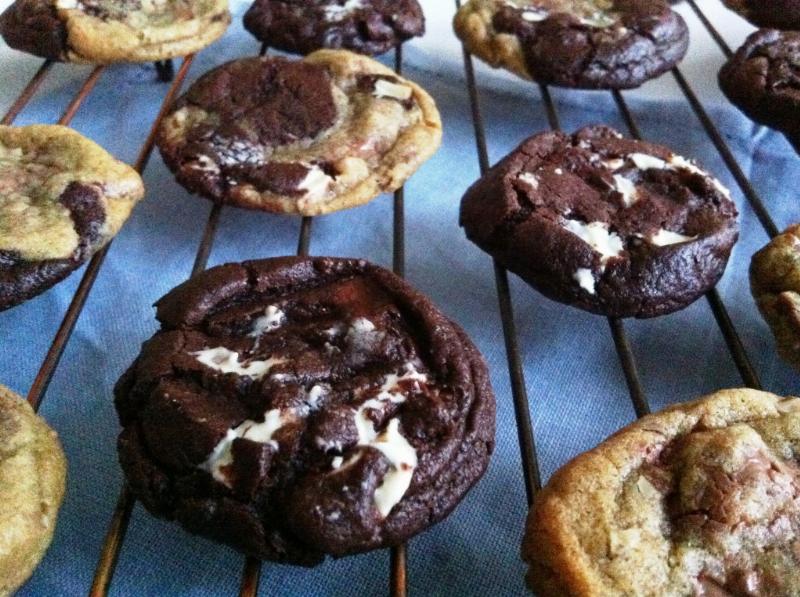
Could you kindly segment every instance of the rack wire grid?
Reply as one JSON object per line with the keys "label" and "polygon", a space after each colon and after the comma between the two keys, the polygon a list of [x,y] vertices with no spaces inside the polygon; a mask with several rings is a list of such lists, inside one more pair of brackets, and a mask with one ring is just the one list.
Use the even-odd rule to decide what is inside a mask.
{"label": "rack wire grid", "polygon": [[[530,505],[542,484],[530,407],[521,357],[507,270],[494,262],[495,283],[513,401],[527,501]],[[47,390],[110,247],[110,242],[90,260],[31,386],[27,400],[37,412],[46,396]],[[691,109],[753,210],[767,235],[772,239],[780,232],[764,203],[680,67],[674,67],[671,73]],[[123,486],[100,553],[89,596],[100,597],[108,594],[135,502],[128,488]],[[761,390],[761,383],[723,301],[716,290],[711,290],[706,298],[744,386]],[[188,54],[175,72],[171,61],[157,62],[156,69],[159,79],[171,83],[134,164],[136,170],[143,174],[153,150],[157,129],[183,85],[194,57]],[[647,415],[651,410],[637,368],[636,360],[622,320],[609,318],[608,323],[636,417]],[[490,168],[487,140],[472,55],[462,46],[464,71],[470,105],[478,163],[482,174]],[[405,238],[404,193],[402,187],[393,196],[393,271],[402,277],[405,269]],[[0,121],[4,125],[11,125],[40,88],[51,71],[54,62],[45,60]],[[205,270],[223,207],[216,203],[211,209],[196,253],[191,275]],[[390,549],[389,594],[400,597],[407,595],[407,564],[406,545]],[[91,71],[56,123],[67,126],[97,85],[107,66],[98,66]],[[239,594],[244,597],[257,595],[261,573],[261,561],[247,557],[243,566]],[[695,0],[685,0],[726,58],[734,52]],[[640,139],[642,135],[634,115],[621,91],[609,91],[631,136]],[[560,130],[558,107],[546,85],[536,83],[550,128]],[[313,217],[302,217],[298,234],[297,255],[308,255],[312,232]],[[395,50],[395,69],[400,75],[403,67],[402,46]],[[455,0],[457,10],[463,1]],[[262,46],[260,54],[266,54],[266,47]]]}

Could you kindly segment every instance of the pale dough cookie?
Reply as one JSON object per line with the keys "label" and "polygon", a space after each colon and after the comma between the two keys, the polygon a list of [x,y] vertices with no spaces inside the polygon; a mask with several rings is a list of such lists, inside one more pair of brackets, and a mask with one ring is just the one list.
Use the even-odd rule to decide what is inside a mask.
{"label": "pale dough cookie", "polygon": [[760,311],[772,330],[776,340],[778,351],[781,357],[796,368],[800,370],[800,223],[790,227],[753,256],[750,271],[751,289]]}
{"label": "pale dough cookie", "polygon": [[66,460],[56,434],[42,419],[35,415],[28,403],[0,384],[0,597],[10,595],[28,579],[48,548],[55,529],[57,515],[65,492]]}
{"label": "pale dough cookie", "polygon": [[540,597],[573,595],[590,596],[800,596],[800,398],[783,398],[756,390],[734,389],[722,391],[694,402],[677,405],[636,422],[560,469],[537,497],[530,513],[522,553],[530,568],[527,581]]}
{"label": "pale dough cookie", "polygon": [[132,168],[116,160],[98,145],[65,126],[34,125],[25,127],[0,126],[0,310],[13,306],[44,291],[62,279],[88,259],[119,231],[135,204],[145,194],[141,178]]}
{"label": "pale dough cookie", "polygon": [[209,45],[223,34],[230,22],[227,0],[16,0],[0,17],[0,32],[10,47],[55,60],[100,64],[120,62],[137,62],[162,60],[195,52]]}
{"label": "pale dough cookie", "polygon": [[435,152],[441,141],[441,120],[433,100],[422,88],[372,59],[346,51],[320,50],[301,60],[292,61],[277,57],[245,58],[227,63],[202,76],[177,103],[161,125],[157,142],[165,161],[186,188],[219,203],[274,212],[318,215],[363,204],[382,193],[394,191]]}
{"label": "pale dough cookie", "polygon": [[456,33],[469,51],[493,66],[507,69],[522,77],[543,83],[576,88],[634,88],[674,67],[687,52],[689,37],[688,28],[682,18],[661,0],[468,0],[456,14],[454,25]]}

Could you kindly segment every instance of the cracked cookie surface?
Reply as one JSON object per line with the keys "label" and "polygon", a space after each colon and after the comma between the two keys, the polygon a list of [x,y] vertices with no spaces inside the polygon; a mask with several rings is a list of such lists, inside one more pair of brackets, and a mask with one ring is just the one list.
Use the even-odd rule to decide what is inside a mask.
{"label": "cracked cookie surface", "polygon": [[256,0],[244,16],[245,28],[270,47],[293,53],[307,54],[319,49],[346,49],[369,55],[381,54],[416,36],[424,35],[425,23],[422,10],[416,0]]}
{"label": "cracked cookie surface", "polygon": [[0,16],[0,32],[10,47],[36,55],[60,61],[101,64],[120,62],[139,62],[163,60],[196,52],[214,41],[222,35],[230,22],[227,0],[16,0]]}
{"label": "cracked cookie surface", "polygon": [[750,269],[751,290],[761,313],[769,325],[775,337],[778,351],[782,358],[796,368],[800,370],[800,225],[792,225],[753,256]]}
{"label": "cracked cookie surface", "polygon": [[282,258],[217,266],[175,289],[156,304],[161,330],[144,345],[139,357],[116,386],[116,403],[123,429],[119,442],[120,460],[131,488],[153,514],[178,520],[187,530],[218,540],[254,557],[305,565],[318,564],[326,554],[338,556],[399,544],[446,516],[484,472],[494,444],[494,400],[483,359],[461,329],[444,317],[427,299],[389,272],[360,260]]}
{"label": "cracked cookie surface", "polygon": [[0,385],[0,595],[10,595],[26,581],[40,561],[51,542],[59,509],[65,492],[66,476],[66,460],[56,433],[36,414],[24,399]]}
{"label": "cracked cookie surface", "polygon": [[171,113],[164,119],[157,141],[162,154],[181,185],[216,202],[275,212],[318,215],[367,203],[381,193],[394,191],[435,152],[441,141],[441,120],[433,100],[423,89],[370,58],[341,50],[320,50],[299,61],[273,57],[247,58],[227,63],[202,76],[176,103]]}
{"label": "cracked cookie surface", "polygon": [[454,22],[455,31],[468,50],[494,67],[503,67],[521,76],[541,83],[578,88],[633,88],[665,72],[677,64],[687,52],[689,38],[688,29],[683,19],[662,0],[647,2],[640,0],[469,0],[457,13]]}
{"label": "cracked cookie surface", "polygon": [[539,595],[663,595],[668,597],[707,595],[796,595],[800,593],[800,400],[746,389],[725,390],[694,402],[677,405],[639,420],[558,470],[537,497],[529,515],[522,553],[529,565],[528,584]]}
{"label": "cracked cookie surface", "polygon": [[783,32],[775,30],[760,30],[750,35],[743,45],[723,67],[719,74],[720,87],[731,102],[754,121],[774,128],[783,133],[796,149],[800,151],[800,58],[800,32]]}
{"label": "cracked cookie surface", "polygon": [[467,192],[462,200],[460,221],[469,239],[549,298],[599,314],[615,317],[654,317],[685,307],[714,286],[721,276],[738,235],[737,212],[727,190],[717,180],[690,161],[659,145],[624,138],[609,127],[595,126],[582,129],[572,136],[557,132],[544,132],[528,139],[481,178]]}
{"label": "cracked cookie surface", "polygon": [[0,126],[0,311],[13,306],[42,292],[65,277],[87,260],[117,233],[144,192],[141,178],[132,168],[116,160],[96,144],[70,129],[61,126],[33,125],[24,127]]}

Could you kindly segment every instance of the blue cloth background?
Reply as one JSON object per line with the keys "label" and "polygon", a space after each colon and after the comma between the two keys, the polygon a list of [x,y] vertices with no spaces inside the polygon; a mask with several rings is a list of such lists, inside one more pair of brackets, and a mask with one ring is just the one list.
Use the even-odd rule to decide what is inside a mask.
{"label": "blue cloth background", "polygon": [[[407,184],[407,277],[468,331],[488,361],[498,402],[497,449],[486,476],[447,520],[414,539],[409,545],[409,584],[412,595],[524,595],[524,568],[517,553],[527,509],[491,260],[468,242],[457,225],[459,199],[479,174],[468,97],[463,81],[444,76],[432,58],[407,52],[408,76],[423,84],[437,100],[444,122],[444,147]],[[209,209],[207,201],[189,196],[174,180],[155,153],[145,176],[147,195],[113,245],[46,396],[40,413],[58,430],[70,461],[68,490],[53,545],[22,595],[79,595],[87,592],[122,480],[114,449],[118,426],[112,403],[112,386],[156,328],[152,302],[188,276]],[[575,454],[590,448],[635,417],[605,319],[549,302],[512,277],[512,290],[534,426],[544,479]],[[635,115],[648,139],[665,141],[681,154],[696,158],[729,185],[740,207],[742,236],[719,289],[766,388],[784,395],[796,391],[798,376],[778,360],[768,331],[749,294],[747,270],[751,254],[768,240],[686,103],[632,103]],[[175,525],[156,520],[136,506],[111,591],[115,595],[230,595],[238,590],[243,559],[229,549],[189,535]],[[705,299],[686,310],[660,319],[626,324],[653,409],[741,383]],[[109,69],[72,124],[128,163],[134,160],[168,86],[157,83],[151,66],[122,66]],[[797,199],[800,161],[781,136],[753,125],[729,107],[720,106],[711,112],[781,228],[799,219]],[[83,272],[79,272],[41,297],[0,314],[0,382],[26,394]],[[384,551],[326,563],[312,570],[265,564],[260,593],[290,595],[385,595],[388,587],[389,555]],[[363,257],[391,267],[392,201],[388,195],[360,208],[315,219],[311,253]],[[295,253],[299,219],[226,208],[208,265]],[[494,163],[527,136],[548,126],[537,91],[533,86],[526,96],[483,90],[481,94],[491,159]],[[88,71],[81,67],[60,65],[17,123],[55,122]],[[565,130],[590,123],[604,122],[625,130],[609,94],[554,91]],[[198,56],[187,81],[227,59],[257,53],[258,46],[235,21],[225,38]],[[19,73],[8,84],[21,88],[29,73]]]}

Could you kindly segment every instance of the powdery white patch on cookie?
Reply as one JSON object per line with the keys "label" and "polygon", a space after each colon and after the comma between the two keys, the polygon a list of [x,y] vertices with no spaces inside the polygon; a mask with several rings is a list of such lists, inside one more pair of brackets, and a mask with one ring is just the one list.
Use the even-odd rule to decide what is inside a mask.
{"label": "powdery white patch on cookie", "polygon": [[653,235],[649,239],[650,243],[657,246],[667,246],[695,240],[698,236],[687,236],[671,231],[663,229],[659,229],[657,233]]}
{"label": "powdery white patch on cookie", "polygon": [[286,361],[281,358],[270,358],[266,360],[254,360],[247,362],[240,362],[238,353],[223,347],[214,347],[191,353],[200,363],[212,369],[225,374],[229,373],[259,379],[268,373],[272,367]]}
{"label": "powdery white patch on cookie", "polygon": [[253,325],[252,331],[247,335],[251,337],[260,337],[262,334],[267,333],[279,328],[286,322],[286,314],[276,306],[271,305],[266,308],[264,315],[256,319]]}
{"label": "powdery white patch on cookie", "polygon": [[228,142],[225,140],[215,147],[218,163],[223,166],[233,166],[247,164],[254,165],[263,164],[266,158],[265,147],[241,140],[235,140]]}
{"label": "powdery white patch on cookie", "polygon": [[390,98],[405,101],[411,98],[413,91],[411,87],[382,79],[375,80],[373,95],[379,98]]}
{"label": "powdery white patch on cookie", "polygon": [[539,188],[539,180],[535,174],[529,172],[525,172],[518,175],[518,180],[530,186],[535,190]]}
{"label": "powdery white patch on cookie", "polygon": [[630,207],[638,201],[638,191],[635,184],[630,179],[618,174],[613,174],[614,188],[622,197],[623,203],[626,207]]}
{"label": "powdery white patch on cookie", "polygon": [[595,281],[594,275],[592,270],[588,268],[579,268],[573,275],[573,279],[587,292],[592,295],[596,294]]}
{"label": "powdery white patch on cookie", "polygon": [[229,430],[226,435],[215,447],[208,459],[200,465],[200,468],[210,473],[215,479],[229,487],[233,486],[226,471],[233,463],[234,459],[232,450],[234,441],[240,438],[263,444],[269,444],[275,451],[279,447],[277,442],[273,439],[273,435],[292,417],[279,409],[273,409],[266,412],[262,423],[251,420],[246,420],[236,427]]}
{"label": "powdery white patch on cookie", "polygon": [[333,178],[329,176],[317,165],[312,165],[306,175],[296,188],[303,192],[305,198],[309,200],[318,200],[322,198],[327,194],[331,184],[333,182]]}
{"label": "powdery white patch on cookie", "polygon": [[585,223],[578,220],[565,219],[562,223],[562,227],[574,234],[589,245],[592,249],[601,255],[601,261],[604,265],[608,260],[619,256],[624,249],[624,245],[623,241],[616,233],[609,231],[608,223],[598,222]]}
{"label": "powdery white patch on cookie", "polygon": [[363,0],[348,0],[343,4],[333,4],[323,7],[324,18],[329,21],[337,21],[341,20],[354,11],[364,8]]}

